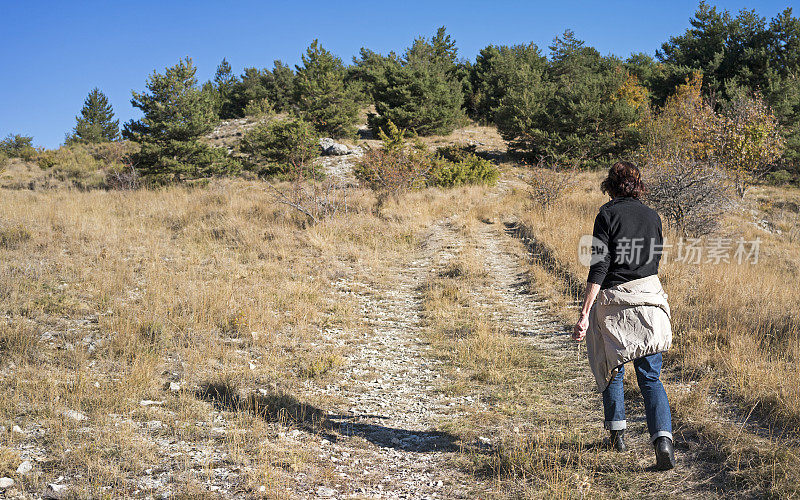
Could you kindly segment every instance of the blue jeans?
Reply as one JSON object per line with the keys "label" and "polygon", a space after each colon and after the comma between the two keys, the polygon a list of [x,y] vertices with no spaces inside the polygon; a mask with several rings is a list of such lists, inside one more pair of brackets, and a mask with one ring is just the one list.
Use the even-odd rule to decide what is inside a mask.
{"label": "blue jeans", "polygon": [[[633,360],[638,384],[644,400],[647,424],[652,443],[660,436],[667,436],[672,440],[672,430],[671,413],[666,393],[659,378],[662,366],[662,353],[658,353]],[[623,385],[624,365],[620,365],[618,372],[609,385],[602,393],[604,406],[605,428],[611,430],[620,430],[626,427]]]}

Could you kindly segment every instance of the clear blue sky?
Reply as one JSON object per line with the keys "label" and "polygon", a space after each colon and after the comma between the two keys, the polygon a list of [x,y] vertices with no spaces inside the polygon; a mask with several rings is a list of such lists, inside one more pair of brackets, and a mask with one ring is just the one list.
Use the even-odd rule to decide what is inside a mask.
{"label": "clear blue sky", "polygon": [[[577,1],[573,0],[523,1],[354,1],[174,1],[68,1],[0,0],[0,124],[0,138],[12,132],[33,135],[35,144],[50,147],[58,146],[72,127],[86,95],[95,85],[107,94],[121,123],[139,114],[130,104],[131,89],[143,90],[148,74],[176,63],[182,57],[191,56],[198,67],[199,81],[209,80],[221,58],[226,57],[238,74],[244,66],[271,67],[275,58],[294,65],[314,37],[348,63],[362,46],[383,53],[393,50],[400,52],[419,35],[430,36],[443,24],[458,43],[460,56],[473,59],[479,50],[489,44],[509,44],[533,41],[545,50],[554,36],[569,28],[600,51],[624,56],[640,51],[653,54],[669,36],[684,32],[697,6],[697,1]],[[797,1],[788,0],[712,1],[713,5],[735,12],[743,8],[753,8],[768,19]]]}

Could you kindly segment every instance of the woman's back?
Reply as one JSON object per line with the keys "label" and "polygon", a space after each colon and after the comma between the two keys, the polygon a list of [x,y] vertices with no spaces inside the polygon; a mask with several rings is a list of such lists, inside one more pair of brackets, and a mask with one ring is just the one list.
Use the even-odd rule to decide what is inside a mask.
{"label": "woman's back", "polygon": [[632,197],[617,197],[602,206],[595,220],[593,235],[607,249],[604,255],[597,254],[589,271],[588,281],[599,284],[604,289],[639,278],[657,274],[663,245],[662,224],[659,215],[636,198]]}

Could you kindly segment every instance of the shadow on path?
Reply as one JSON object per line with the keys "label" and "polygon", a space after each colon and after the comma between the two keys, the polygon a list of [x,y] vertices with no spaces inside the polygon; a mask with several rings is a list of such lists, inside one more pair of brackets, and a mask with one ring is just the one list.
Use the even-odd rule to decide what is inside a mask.
{"label": "shadow on path", "polygon": [[[207,383],[194,393],[197,398],[212,403],[217,410],[234,411],[244,411],[260,417],[270,422],[276,422],[286,425],[292,425],[307,432],[320,435],[332,442],[336,442],[339,436],[358,436],[380,447],[421,453],[436,452],[453,452],[465,449],[456,443],[458,438],[452,434],[436,431],[415,431],[362,422],[363,419],[378,420],[385,420],[389,417],[374,415],[344,415],[330,414],[309,404],[303,403],[293,396],[285,393],[251,394],[245,397],[241,396],[231,387],[222,383]],[[474,451],[492,451],[478,446]]]}

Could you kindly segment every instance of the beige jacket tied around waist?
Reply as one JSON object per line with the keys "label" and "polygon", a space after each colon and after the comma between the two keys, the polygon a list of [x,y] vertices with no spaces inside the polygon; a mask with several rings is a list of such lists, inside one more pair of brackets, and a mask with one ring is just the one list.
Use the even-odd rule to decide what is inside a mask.
{"label": "beige jacket tied around waist", "polygon": [[600,291],[589,315],[589,325],[586,337],[589,361],[599,391],[603,391],[615,375],[619,366],[629,361],[648,355],[666,351],[671,347],[672,335],[670,320],[670,311],[666,295],[656,274],[647,277],[634,280]]}

